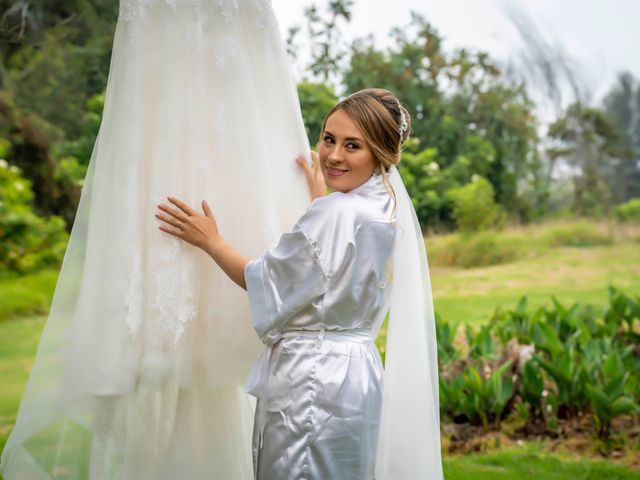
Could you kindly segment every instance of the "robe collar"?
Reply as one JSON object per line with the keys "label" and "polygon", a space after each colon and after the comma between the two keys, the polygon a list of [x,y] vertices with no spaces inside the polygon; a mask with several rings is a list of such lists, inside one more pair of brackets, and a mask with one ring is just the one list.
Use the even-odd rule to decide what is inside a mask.
{"label": "robe collar", "polygon": [[371,193],[386,192],[382,178],[382,174],[372,174],[364,183],[357,187],[346,192],[350,194],[363,193]]}

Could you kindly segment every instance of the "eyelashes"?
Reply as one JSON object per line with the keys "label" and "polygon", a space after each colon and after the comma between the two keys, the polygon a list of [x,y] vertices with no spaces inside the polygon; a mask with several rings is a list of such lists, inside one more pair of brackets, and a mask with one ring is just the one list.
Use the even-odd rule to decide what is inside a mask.
{"label": "eyelashes", "polygon": [[[350,142],[345,145],[351,150],[354,150],[359,149],[359,145],[355,144],[357,143]],[[325,143],[332,143],[334,139],[331,136],[327,135],[323,138],[323,139]]]}

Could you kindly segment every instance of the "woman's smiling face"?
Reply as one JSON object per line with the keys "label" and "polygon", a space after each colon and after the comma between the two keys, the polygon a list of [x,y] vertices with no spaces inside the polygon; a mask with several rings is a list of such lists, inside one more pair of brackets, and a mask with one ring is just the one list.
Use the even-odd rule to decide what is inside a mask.
{"label": "woman's smiling face", "polygon": [[361,131],[347,113],[340,108],[330,115],[326,122],[324,132],[318,149],[319,161],[326,185],[334,191],[346,192],[361,185],[371,177],[376,166],[373,154],[365,140]]}

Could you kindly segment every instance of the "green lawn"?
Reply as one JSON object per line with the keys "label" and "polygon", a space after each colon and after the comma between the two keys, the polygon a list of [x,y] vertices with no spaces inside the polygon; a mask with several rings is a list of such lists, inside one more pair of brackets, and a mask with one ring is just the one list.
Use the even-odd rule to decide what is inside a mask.
{"label": "green lawn", "polygon": [[[549,302],[551,293],[567,304],[578,301],[603,304],[607,297],[607,287],[612,284],[631,294],[640,293],[640,247],[633,243],[619,243],[610,245],[585,248],[565,247],[552,249],[538,256],[502,265],[470,269],[431,267],[432,284],[436,311],[446,320],[478,324],[487,320],[498,305],[513,309],[521,296],[528,294],[530,309]],[[0,280],[0,377],[2,381],[2,393],[0,397],[0,449],[4,446],[15,416],[46,316],[25,313],[46,311],[50,304],[58,272],[48,271],[14,280]],[[552,454],[537,444],[527,443],[522,447],[509,447],[493,453],[445,457],[446,479],[472,480],[529,479],[640,479],[640,473],[606,462]]]}
{"label": "green lawn", "polygon": [[460,321],[473,324],[485,322],[497,307],[514,308],[522,295],[529,296],[529,308],[535,308],[550,302],[552,294],[567,305],[577,302],[604,304],[608,296],[607,287],[611,284],[630,294],[640,293],[640,244],[624,243],[590,248],[564,247],[551,250],[536,257],[501,265],[468,269],[458,268],[430,267],[435,310],[447,321]]}
{"label": "green lawn", "polygon": [[589,460],[572,455],[549,453],[543,445],[533,442],[528,442],[521,446],[505,448],[496,452],[445,457],[443,461],[446,480],[534,480],[538,479],[543,480],[636,480],[640,478],[640,471],[628,469],[603,460]]}

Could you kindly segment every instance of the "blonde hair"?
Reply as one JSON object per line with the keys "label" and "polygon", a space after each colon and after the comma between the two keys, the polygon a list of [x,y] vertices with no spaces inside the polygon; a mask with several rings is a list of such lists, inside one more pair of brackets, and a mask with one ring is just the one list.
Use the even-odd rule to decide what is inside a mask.
{"label": "blonde hair", "polygon": [[[343,110],[356,124],[362,132],[365,140],[372,152],[377,166],[381,173],[384,185],[394,199],[394,206],[391,216],[394,216],[396,208],[396,194],[388,179],[388,173],[391,166],[399,164],[401,156],[401,147],[409,137],[411,129],[411,120],[409,112],[400,103],[396,96],[386,89],[378,88],[368,88],[358,91],[341,100],[327,113],[322,124],[318,144],[322,141],[327,120],[336,110]],[[403,112],[407,125],[402,135],[399,133],[402,121],[401,114]]]}

